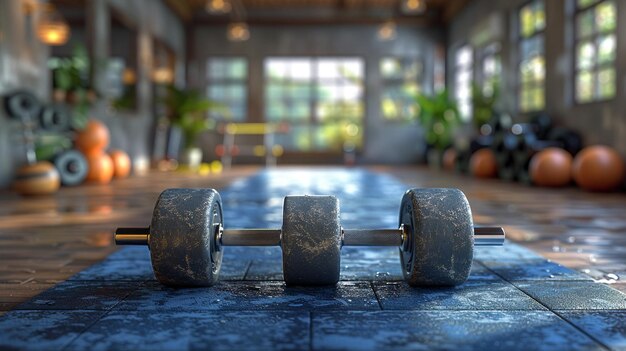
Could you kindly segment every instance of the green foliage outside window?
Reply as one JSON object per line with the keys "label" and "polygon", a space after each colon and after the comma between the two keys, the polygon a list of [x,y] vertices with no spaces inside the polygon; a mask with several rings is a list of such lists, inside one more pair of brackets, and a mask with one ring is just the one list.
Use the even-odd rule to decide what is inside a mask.
{"label": "green foliage outside window", "polygon": [[616,49],[616,32],[617,15],[614,1],[578,0],[579,9],[576,18],[576,45],[575,49],[576,69],[575,97],[577,102],[583,103],[614,98],[616,91],[616,75],[615,71]]}

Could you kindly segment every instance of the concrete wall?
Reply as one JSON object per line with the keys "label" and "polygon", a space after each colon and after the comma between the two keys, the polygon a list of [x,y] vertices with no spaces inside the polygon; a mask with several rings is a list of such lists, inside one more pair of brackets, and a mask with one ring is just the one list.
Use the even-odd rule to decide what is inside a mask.
{"label": "concrete wall", "polygon": [[[385,122],[380,112],[380,97],[381,89],[379,73],[379,61],[382,57],[391,56],[420,59],[424,65],[425,78],[424,87],[430,89],[433,83],[433,70],[437,46],[443,46],[443,32],[439,30],[432,30],[409,26],[399,26],[396,39],[392,41],[383,42],[378,39],[377,34],[378,27],[374,25],[280,26],[250,26],[250,39],[245,42],[229,42],[226,37],[226,26],[201,25],[193,28],[190,44],[190,59],[188,69],[188,84],[204,90],[207,84],[205,70],[206,59],[212,56],[242,56],[247,58],[249,67],[248,96],[248,110],[249,120],[262,121],[264,108],[264,91],[263,60],[269,56],[355,56],[362,57],[365,62],[365,95],[364,148],[361,159],[366,162],[392,163],[413,162],[420,157],[422,150],[422,138],[420,128],[414,123]],[[206,152],[210,152],[211,148],[205,147]]]}
{"label": "concrete wall", "polygon": [[[111,110],[107,101],[99,101],[92,109],[91,116],[103,120],[111,130],[111,148],[119,148],[128,151],[138,167],[145,167],[148,163],[151,150],[154,123],[152,85],[150,77],[152,66],[153,40],[157,39],[167,45],[175,52],[178,62],[178,83],[184,79],[185,45],[185,29],[182,23],[161,0],[92,0],[86,2],[84,15],[86,26],[85,30],[77,30],[73,42],[80,38],[93,55],[93,63],[108,59],[110,47],[110,16],[112,11],[121,15],[133,25],[137,31],[138,83],[138,95],[137,110],[130,113],[122,113]],[[23,3],[27,0],[0,1],[0,96],[18,88],[25,88],[33,91],[44,101],[50,101],[50,73],[45,66],[51,49],[39,42],[34,35],[36,18],[28,19],[23,12]],[[7,186],[10,182],[17,166],[24,162],[24,154],[20,146],[20,140],[15,136],[19,129],[15,122],[9,121],[0,108],[0,188]],[[97,78],[100,73],[96,64],[95,83],[100,82]],[[72,44],[68,46],[70,52]]]}
{"label": "concrete wall", "polygon": [[[40,43],[36,36],[35,24],[38,18],[36,13],[26,17],[24,10],[24,1],[20,0],[13,1],[0,1],[0,97],[12,91],[19,89],[26,89],[32,91],[41,99],[46,99],[49,95],[50,78],[46,68],[46,61],[49,51],[48,47]],[[26,161],[24,149],[22,143],[20,124],[13,120],[8,119],[3,108],[0,108],[0,189],[10,183],[16,167]]]}
{"label": "concrete wall", "polygon": [[[109,109],[109,101],[99,101],[93,109],[92,114],[105,122],[111,131],[111,148],[117,148],[127,151],[133,159],[135,169],[139,171],[146,169],[149,165],[156,116],[154,116],[153,86],[151,80],[154,40],[157,39],[170,47],[177,56],[179,80],[183,75],[184,64],[186,60],[185,43],[185,30],[181,21],[161,1],[147,0],[124,1],[120,0],[93,0],[88,2],[87,15],[87,28],[91,54],[95,62],[106,60],[110,56],[111,39],[110,17],[114,13],[123,17],[136,31],[137,39],[137,107],[135,111],[116,111]],[[94,73],[96,85],[105,80],[96,78],[105,73],[96,68]]]}
{"label": "concrete wall", "polygon": [[[614,147],[626,156],[626,65],[626,27],[626,1],[616,1],[617,9],[617,55],[616,66],[617,86],[616,97],[608,101],[583,104],[577,104],[574,100],[574,55],[573,42],[574,18],[571,12],[574,5],[574,0],[545,0],[547,28],[545,39],[546,75],[546,111],[564,125],[579,130],[584,136],[587,144],[606,144]],[[517,11],[526,1],[517,0],[501,1],[477,0],[470,3],[451,24],[448,31],[448,86],[454,89],[453,59],[456,48],[466,43],[480,46],[486,42],[496,40],[501,42],[503,62],[502,108],[510,113],[518,120],[524,120],[527,116],[517,113],[516,91],[517,73]]]}

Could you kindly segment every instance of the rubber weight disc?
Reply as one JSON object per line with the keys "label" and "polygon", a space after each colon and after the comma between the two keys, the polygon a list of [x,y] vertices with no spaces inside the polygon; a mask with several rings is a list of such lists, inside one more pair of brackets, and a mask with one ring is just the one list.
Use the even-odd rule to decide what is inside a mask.
{"label": "rubber weight disc", "polygon": [[402,199],[399,220],[400,225],[404,227],[407,236],[400,250],[400,257],[405,279],[411,286],[453,286],[463,283],[468,278],[473,258],[473,246],[474,242],[472,217],[469,204],[465,196],[460,190],[439,188],[427,189],[416,189],[407,190]]}
{"label": "rubber weight disc", "polygon": [[339,217],[339,200],[333,196],[287,196],[284,200],[282,233],[281,242],[283,253],[283,271],[286,284],[291,285],[333,285],[339,281],[340,265],[341,229]]}
{"label": "rubber weight disc", "polygon": [[24,91],[16,91],[5,98],[5,108],[9,116],[15,119],[23,121],[27,121],[35,119],[41,110],[41,106],[36,96],[30,92]]}
{"label": "rubber weight disc", "polygon": [[79,152],[75,150],[71,150],[60,153],[54,160],[54,164],[60,175],[62,184],[66,186],[73,186],[82,183],[86,178],[88,171],[88,166],[85,157]]}
{"label": "rubber weight disc", "polygon": [[212,189],[169,189],[160,194],[155,207],[151,224],[149,243],[153,268],[156,278],[163,284],[171,286],[210,286],[217,283],[222,259],[222,250],[218,250],[216,235],[222,222],[222,205],[219,193]]}
{"label": "rubber weight disc", "polygon": [[71,123],[70,116],[68,112],[64,107],[60,106],[47,106],[42,109],[40,116],[40,124],[42,129],[46,131],[53,132],[64,132],[70,130]]}

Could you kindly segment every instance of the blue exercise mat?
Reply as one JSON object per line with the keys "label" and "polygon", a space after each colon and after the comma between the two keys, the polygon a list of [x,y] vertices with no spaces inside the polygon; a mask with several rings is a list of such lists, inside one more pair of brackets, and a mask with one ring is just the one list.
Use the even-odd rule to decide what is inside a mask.
{"label": "blue exercise mat", "polygon": [[[0,317],[0,349],[66,350],[169,350],[200,349],[223,350],[339,350],[409,350],[432,349],[505,350],[626,349],[626,295],[576,272],[551,262],[518,245],[508,242],[502,247],[477,247],[471,276],[464,285],[452,288],[422,289],[409,287],[403,280],[397,248],[346,248],[342,249],[341,282],[335,287],[287,288],[282,281],[281,253],[279,248],[225,247],[220,284],[209,288],[177,289],[165,287],[154,281],[147,247],[124,247],[101,262],[77,274]],[[293,194],[334,194],[340,199],[342,225],[347,228],[396,228],[401,197],[408,186],[387,175],[361,170],[334,169],[310,171],[294,170],[267,170],[234,183],[222,191],[225,226],[229,228],[281,227],[283,196]]]}

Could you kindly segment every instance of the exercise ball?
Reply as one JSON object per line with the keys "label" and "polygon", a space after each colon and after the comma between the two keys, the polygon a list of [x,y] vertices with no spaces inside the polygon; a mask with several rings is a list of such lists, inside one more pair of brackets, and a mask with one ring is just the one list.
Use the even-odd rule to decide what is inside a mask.
{"label": "exercise ball", "polygon": [[108,154],[104,153],[99,154],[91,153],[86,156],[89,169],[86,180],[93,183],[108,184],[111,180],[113,176],[114,172],[114,167],[113,162],[111,158]]}
{"label": "exercise ball", "polygon": [[109,154],[111,158],[113,163],[114,175],[115,178],[125,178],[129,176],[131,172],[131,162],[130,158],[127,153],[121,150],[114,150]]}
{"label": "exercise ball", "polygon": [[484,148],[477,151],[471,156],[470,161],[470,168],[471,174],[477,177],[482,178],[491,178],[497,176],[497,164],[495,155],[492,149]]}
{"label": "exercise ball", "polygon": [[54,165],[49,162],[44,161],[21,167],[17,172],[13,185],[14,190],[18,192],[19,194],[27,196],[32,195],[45,195],[55,193],[59,188],[61,184],[60,176]]}
{"label": "exercise ball", "polygon": [[560,187],[568,185],[571,181],[572,163],[572,157],[570,153],[560,148],[553,147],[549,147],[535,154],[530,161],[529,172],[532,183],[539,186],[554,187]]}
{"label": "exercise ball", "polygon": [[449,148],[444,152],[443,157],[443,169],[449,171],[453,171],[455,168],[457,157],[457,151],[453,148]]}
{"label": "exercise ball", "polygon": [[95,119],[90,119],[85,128],[77,134],[75,142],[76,148],[86,155],[93,154],[102,154],[109,144],[109,131],[105,124]]}
{"label": "exercise ball", "polygon": [[610,147],[599,145],[584,148],[581,152],[578,153],[574,160],[573,167],[573,177],[577,184],[582,188],[589,191],[608,191],[616,189],[623,184],[625,169],[624,161],[619,153]]}

